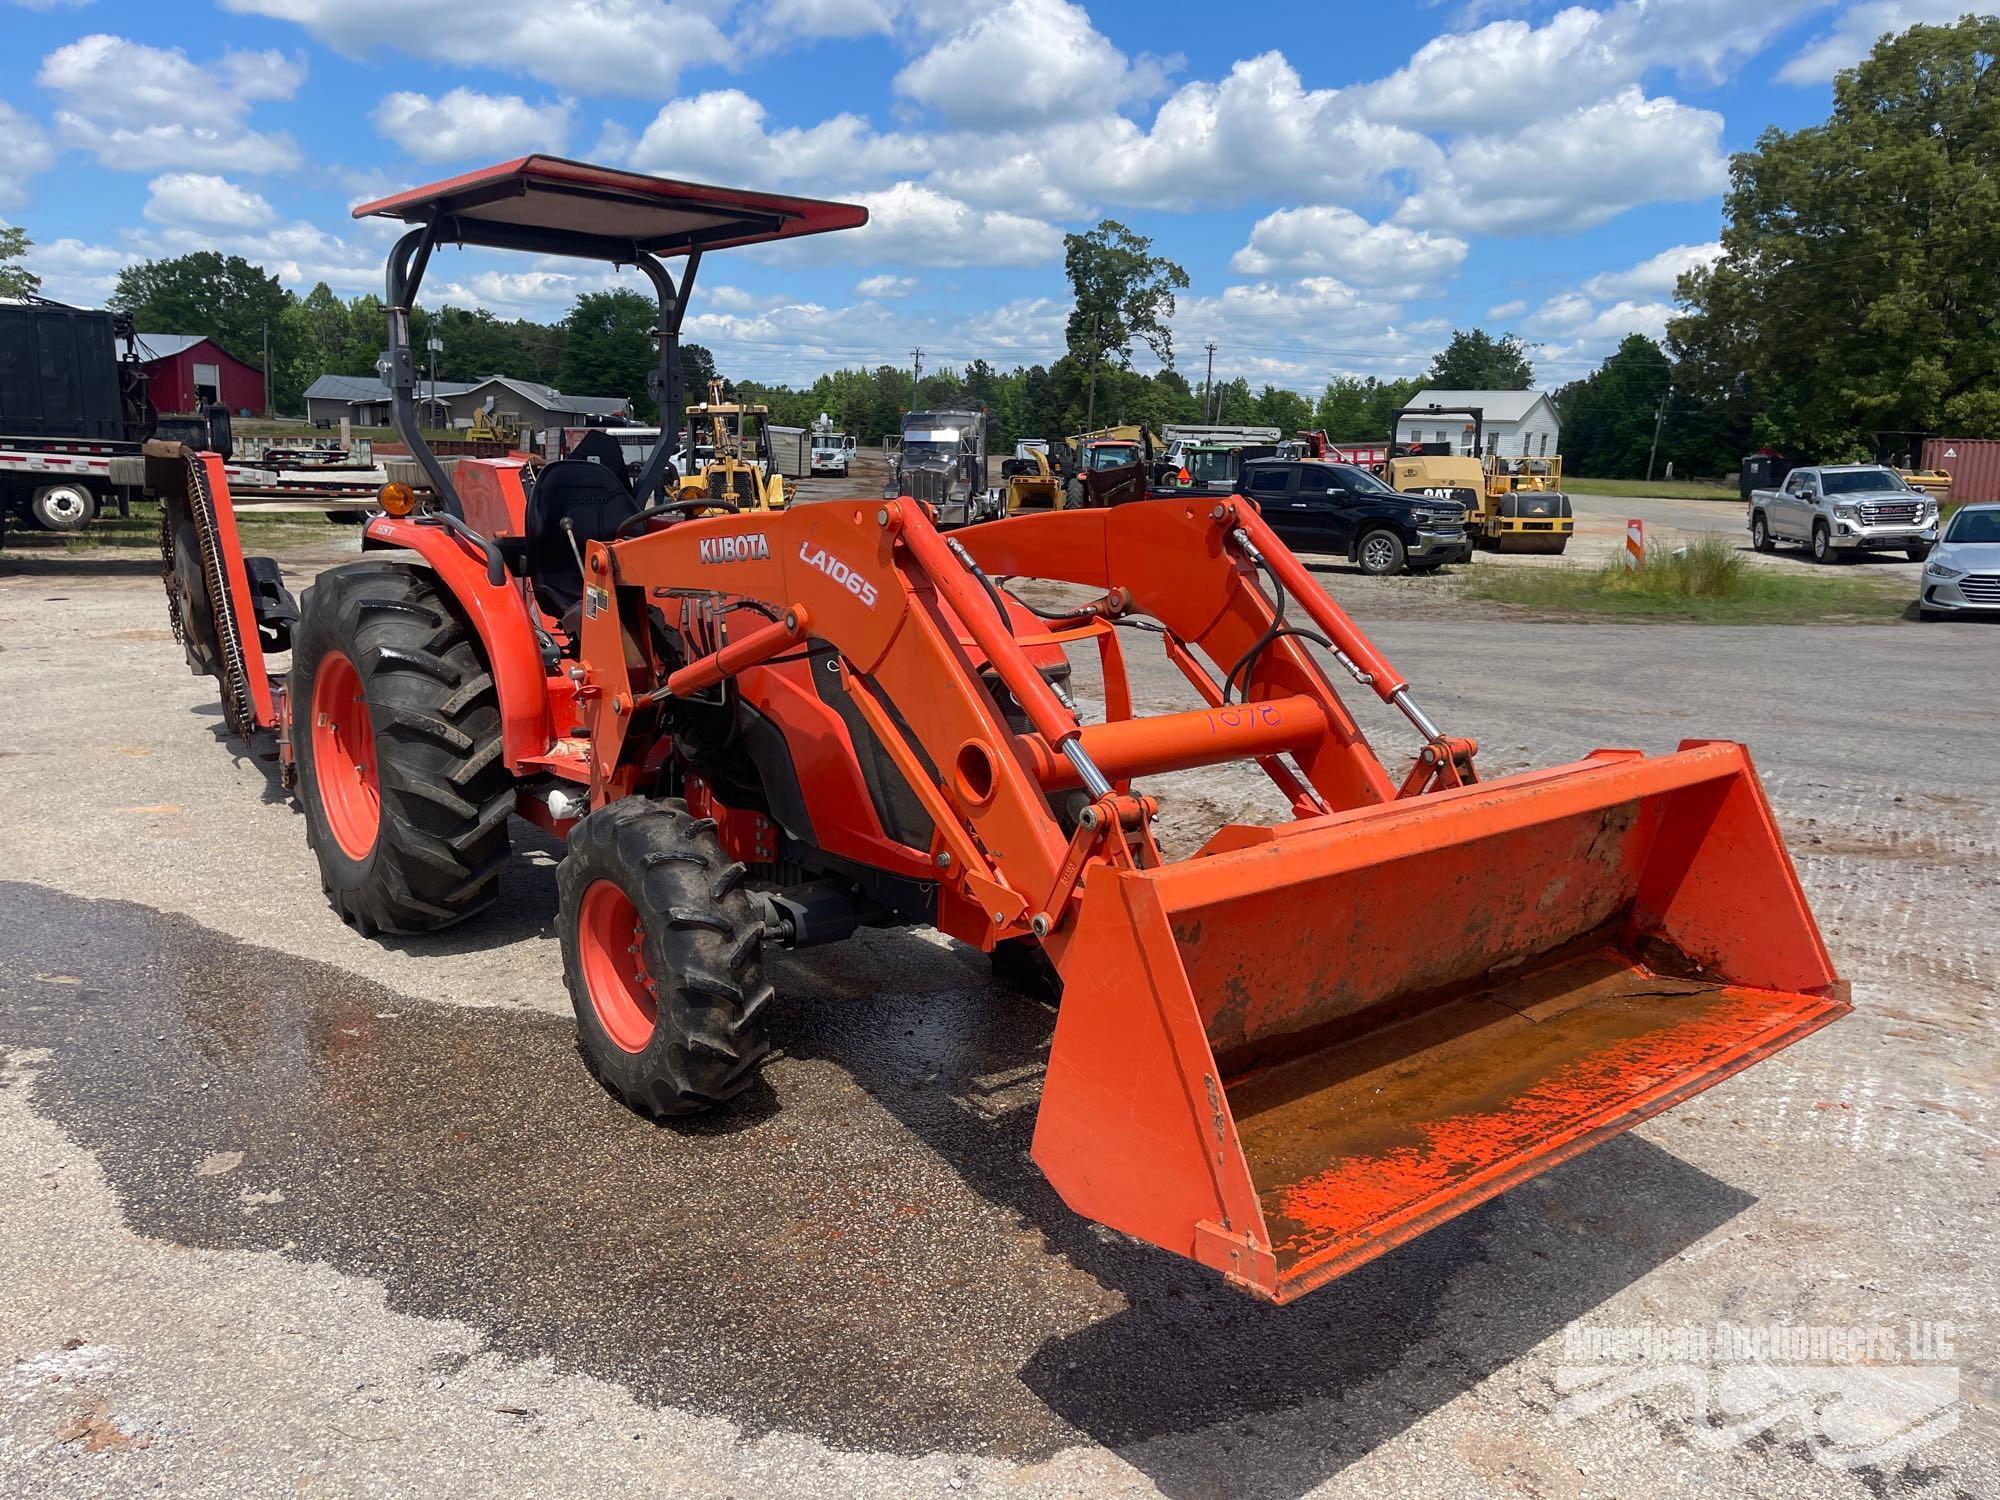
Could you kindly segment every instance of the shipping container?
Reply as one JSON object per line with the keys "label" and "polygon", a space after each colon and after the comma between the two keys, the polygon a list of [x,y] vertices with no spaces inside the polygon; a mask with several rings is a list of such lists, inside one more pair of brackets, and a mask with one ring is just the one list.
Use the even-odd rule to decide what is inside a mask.
{"label": "shipping container", "polygon": [[28,303],[0,305],[0,437],[115,441],[130,438],[121,399],[113,313]]}
{"label": "shipping container", "polygon": [[2000,502],[2000,439],[1930,438],[1924,445],[1921,466],[1926,469],[1940,469],[1953,476],[1949,499],[1961,503]]}

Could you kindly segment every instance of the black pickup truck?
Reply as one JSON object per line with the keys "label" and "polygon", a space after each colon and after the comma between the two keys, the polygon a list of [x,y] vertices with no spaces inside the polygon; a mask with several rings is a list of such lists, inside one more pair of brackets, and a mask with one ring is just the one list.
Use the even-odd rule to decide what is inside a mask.
{"label": "black pickup truck", "polygon": [[1430,572],[1445,564],[1470,560],[1473,547],[1465,527],[1465,508],[1454,501],[1397,493],[1365,470],[1354,466],[1322,461],[1259,460],[1243,465],[1236,490],[1258,504],[1267,523],[1296,551],[1341,554],[1372,576],[1389,576],[1403,571]]}

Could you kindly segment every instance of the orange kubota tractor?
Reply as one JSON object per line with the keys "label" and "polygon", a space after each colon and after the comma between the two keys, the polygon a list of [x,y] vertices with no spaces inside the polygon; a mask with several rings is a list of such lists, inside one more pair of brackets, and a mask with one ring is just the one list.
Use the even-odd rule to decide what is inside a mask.
{"label": "orange kubota tractor", "polygon": [[[273,563],[242,556],[219,458],[156,446],[172,612],[195,670],[218,676],[230,725],[283,767],[335,910],[364,932],[426,932],[471,916],[495,896],[515,814],[568,838],[559,876],[561,950],[584,1060],[634,1110],[667,1117],[724,1104],[767,1055],[767,948],[841,940],[862,924],[925,923],[981,950],[1042,951],[1062,982],[1032,1152],[1075,1211],[1206,1265],[1259,1296],[1284,1302],[1768,1055],[1848,1008],[1744,748],[1693,740],[1671,755],[1601,749],[1575,763],[1489,781],[1476,775],[1473,741],[1448,735],[1243,496],[1167,499],[999,519],[948,535],[907,495],[734,512],[727,497],[672,498],[665,430],[633,487],[620,467],[467,459],[445,475],[417,432],[407,314],[433,247],[449,242],[636,264],[660,294],[659,396],[677,411],[678,328],[697,267],[711,249],[858,226],[860,208],[685,184],[534,156],[359,208],[410,223],[388,267],[389,377],[398,424],[432,480],[427,502],[390,485],[359,560],[323,571],[295,608]],[[1277,825],[1226,824],[1189,859],[1161,856],[1146,776],[1254,759],[1290,806]],[[1408,775],[1391,777],[1337,693],[1327,665],[1403,714],[1421,741]],[[1193,707],[1140,718],[1124,668],[1127,641],[1161,650],[1190,683]],[[1083,723],[1064,685],[1072,652],[1102,670],[1102,721]],[[1076,586],[1083,603],[1031,611],[1005,583],[1033,577]]]}

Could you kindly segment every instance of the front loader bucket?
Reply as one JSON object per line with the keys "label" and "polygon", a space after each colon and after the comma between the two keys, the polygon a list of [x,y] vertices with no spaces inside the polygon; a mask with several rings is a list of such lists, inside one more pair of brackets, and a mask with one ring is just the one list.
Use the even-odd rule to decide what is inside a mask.
{"label": "front loader bucket", "polygon": [[1093,870],[1062,968],[1065,985],[1035,1136],[1034,1158],[1074,1210],[1213,1267],[1259,1295],[1283,1303],[1796,1041],[1849,1009],[1743,747],[1696,742],[1665,758],[1605,750],[1575,764],[1269,829],[1227,828],[1196,858],[1149,870]]}

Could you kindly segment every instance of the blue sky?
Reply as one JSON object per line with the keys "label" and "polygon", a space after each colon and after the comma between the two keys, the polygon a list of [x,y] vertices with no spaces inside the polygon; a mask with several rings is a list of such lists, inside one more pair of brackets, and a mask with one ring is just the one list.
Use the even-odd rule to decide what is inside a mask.
{"label": "blue sky", "polygon": [[[0,89],[0,219],[27,227],[48,295],[95,304],[124,263],[213,247],[258,260],[301,293],[322,278],[343,295],[377,289],[389,230],[348,216],[355,201],[537,149],[674,176],[867,202],[870,227],[812,243],[733,252],[707,265],[688,325],[730,375],[799,382],[831,366],[904,361],[919,343],[929,364],[1048,362],[1059,354],[1066,303],[1060,236],[1110,215],[1147,234],[1192,277],[1174,324],[1180,366],[1198,375],[1204,339],[1217,340],[1217,374],[1317,391],[1330,374],[1417,371],[1454,325],[1513,329],[1532,341],[1545,385],[1583,374],[1628,331],[1660,332],[1678,270],[1714,252],[1728,152],[1825,116],[1831,77],[1885,31],[1957,15],[1967,0],[1611,0],[1568,6],[1505,0],[1347,4],[1094,0],[533,0],[482,7],[386,0],[0,0],[9,72]],[[450,253],[435,262],[424,297],[553,320],[579,291],[625,280],[615,271],[527,258]]]}

